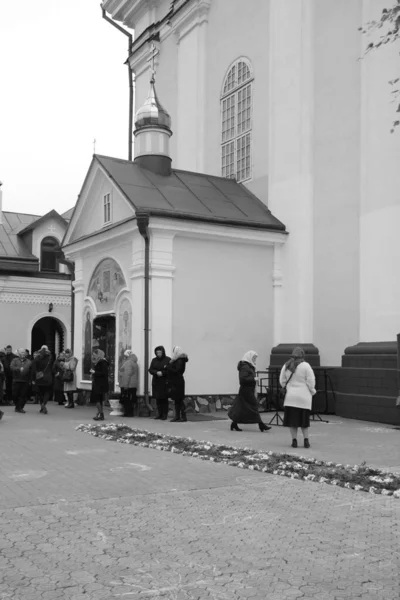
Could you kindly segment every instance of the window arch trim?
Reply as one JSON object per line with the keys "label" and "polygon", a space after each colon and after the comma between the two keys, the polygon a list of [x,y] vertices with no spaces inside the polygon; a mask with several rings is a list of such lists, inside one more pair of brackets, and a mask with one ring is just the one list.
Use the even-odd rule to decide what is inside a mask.
{"label": "window arch trim", "polygon": [[[223,80],[220,96],[221,100],[243,87],[254,80],[254,76],[253,69],[252,65],[249,59],[243,56],[240,56],[232,62],[226,71]],[[240,63],[244,63],[249,71],[249,76],[245,79],[241,78],[240,83],[239,81],[238,72]],[[233,76],[235,81],[237,81],[231,88],[225,89],[230,75],[233,69],[235,72]]]}
{"label": "window arch trim", "polygon": [[[54,236],[50,236],[43,237],[40,243],[40,271],[51,273],[59,273],[59,260],[61,256],[61,248],[60,241]],[[52,242],[51,246],[46,251],[45,245],[47,243]],[[44,253],[47,253],[47,257],[44,256]]]}

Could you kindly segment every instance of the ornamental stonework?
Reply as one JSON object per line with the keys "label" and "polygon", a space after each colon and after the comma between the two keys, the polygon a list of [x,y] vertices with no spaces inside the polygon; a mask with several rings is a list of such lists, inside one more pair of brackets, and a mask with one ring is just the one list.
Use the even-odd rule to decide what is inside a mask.
{"label": "ornamental stonework", "polygon": [[47,295],[33,294],[11,293],[0,293],[0,303],[25,304],[40,304],[47,305],[51,303],[57,306],[71,306],[71,300],[70,296],[59,296]]}

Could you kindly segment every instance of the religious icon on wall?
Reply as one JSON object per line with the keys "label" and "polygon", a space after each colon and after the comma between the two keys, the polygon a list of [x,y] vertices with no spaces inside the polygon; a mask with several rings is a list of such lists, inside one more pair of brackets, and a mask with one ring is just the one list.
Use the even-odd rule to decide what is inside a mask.
{"label": "religious icon on wall", "polygon": [[124,359],[124,352],[128,349],[132,349],[132,309],[130,301],[126,298],[124,298],[121,303],[118,313],[118,327],[119,337],[118,360],[118,366],[120,368]]}
{"label": "religious icon on wall", "polygon": [[120,266],[113,259],[109,258],[100,262],[95,269],[92,275],[89,285],[88,294],[94,301],[98,312],[105,312],[115,310],[115,301],[118,294],[126,285],[125,279]]}

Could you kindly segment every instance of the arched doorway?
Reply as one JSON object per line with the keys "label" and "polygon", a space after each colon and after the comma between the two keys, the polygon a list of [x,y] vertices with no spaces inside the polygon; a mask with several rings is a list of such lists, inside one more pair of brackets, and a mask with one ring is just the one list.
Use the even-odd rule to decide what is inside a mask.
{"label": "arched doorway", "polygon": [[64,345],[65,343],[63,326],[58,319],[51,317],[43,317],[36,322],[32,329],[31,338],[31,352],[38,350],[44,345],[47,345],[53,356],[55,356],[60,352],[64,350]]}

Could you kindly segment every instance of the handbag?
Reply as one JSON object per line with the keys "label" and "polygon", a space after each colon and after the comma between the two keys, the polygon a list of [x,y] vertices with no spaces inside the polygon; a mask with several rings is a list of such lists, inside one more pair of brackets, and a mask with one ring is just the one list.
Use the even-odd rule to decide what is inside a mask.
{"label": "handbag", "polygon": [[62,381],[67,382],[69,382],[73,381],[74,377],[74,375],[72,371],[68,369],[64,371],[62,375]]}
{"label": "handbag", "polygon": [[40,380],[44,378],[44,375],[49,365],[50,361],[50,358],[49,360],[44,370],[45,371],[38,371],[36,374],[35,378],[36,380]]}
{"label": "handbag", "polygon": [[284,402],[286,396],[287,390],[287,386],[290,381],[296,370],[297,369],[295,369],[290,376],[286,383],[284,387],[281,387],[279,394],[279,398],[281,402]]}

